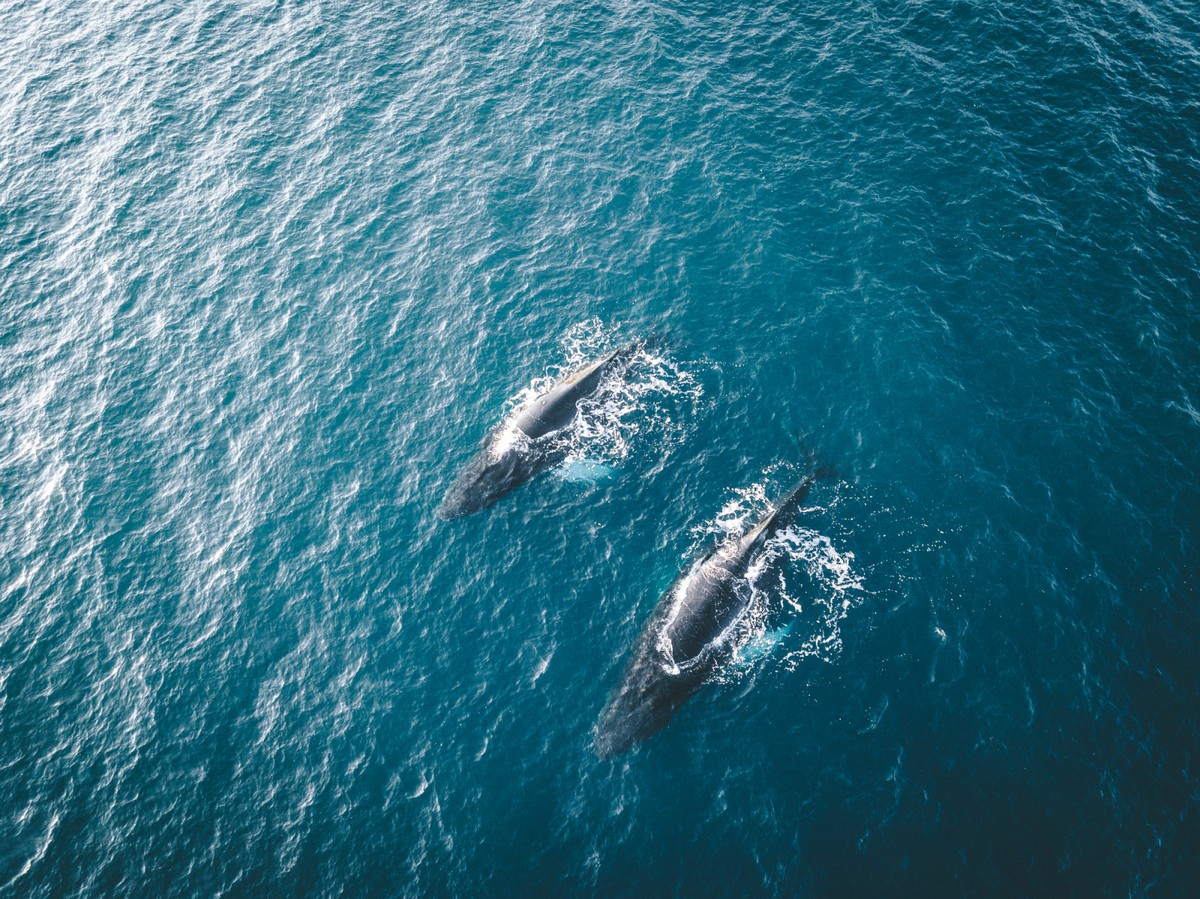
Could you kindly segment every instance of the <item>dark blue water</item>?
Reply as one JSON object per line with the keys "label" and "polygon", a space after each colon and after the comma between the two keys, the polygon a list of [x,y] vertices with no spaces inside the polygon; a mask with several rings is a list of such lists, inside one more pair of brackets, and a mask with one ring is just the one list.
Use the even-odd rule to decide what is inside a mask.
{"label": "dark blue water", "polygon": [[[1192,895],[1200,866],[1200,12],[1181,0],[1116,3],[233,2],[0,3],[0,895]],[[753,522],[809,455],[839,473],[816,487],[781,556],[754,644],[640,750],[603,762],[592,753],[592,728],[642,623],[676,573],[718,535]],[[574,461],[471,519],[440,523],[431,513],[476,442],[531,389],[633,336],[658,340],[596,418]]]}

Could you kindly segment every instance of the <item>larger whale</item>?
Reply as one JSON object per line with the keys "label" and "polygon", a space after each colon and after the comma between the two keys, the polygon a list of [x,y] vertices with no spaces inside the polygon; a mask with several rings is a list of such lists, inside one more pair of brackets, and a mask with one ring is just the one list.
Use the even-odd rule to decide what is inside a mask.
{"label": "larger whale", "polygon": [[773,511],[740,537],[732,538],[685,569],[670,586],[654,610],[632,650],[625,672],[602,712],[594,734],[596,752],[602,759],[623,753],[661,730],[712,674],[729,662],[747,629],[754,594],[747,576],[771,537],[794,520],[815,479],[808,474],[795,485]]}
{"label": "larger whale", "polygon": [[580,402],[595,394],[609,374],[624,367],[642,346],[641,341],[633,341],[614,350],[574,371],[520,409],[512,419],[501,424],[492,430],[449,488],[435,514],[442,519],[460,518],[485,509],[510,492],[565,459],[569,450],[566,434],[578,413]]}

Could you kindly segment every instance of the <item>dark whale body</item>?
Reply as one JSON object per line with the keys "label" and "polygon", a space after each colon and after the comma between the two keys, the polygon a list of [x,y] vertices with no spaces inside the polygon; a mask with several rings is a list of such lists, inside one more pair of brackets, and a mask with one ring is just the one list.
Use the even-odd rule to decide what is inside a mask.
{"label": "dark whale body", "polygon": [[602,713],[595,731],[595,750],[603,759],[626,751],[662,729],[711,674],[728,662],[738,644],[739,626],[745,626],[752,593],[746,574],[772,535],[792,521],[814,482],[812,475],[804,477],[768,516],[747,533],[707,554],[678,576],[657,605],[633,649],[625,673]]}
{"label": "dark whale body", "polygon": [[[439,518],[448,519],[460,518],[485,509],[516,488],[565,459],[568,451],[563,432],[576,418],[579,402],[595,393],[608,373],[626,364],[642,344],[634,342],[617,349],[575,371],[535,399],[520,411],[511,425],[503,424],[492,430],[449,488],[436,513]],[[515,430],[506,441],[499,439],[509,426]]]}

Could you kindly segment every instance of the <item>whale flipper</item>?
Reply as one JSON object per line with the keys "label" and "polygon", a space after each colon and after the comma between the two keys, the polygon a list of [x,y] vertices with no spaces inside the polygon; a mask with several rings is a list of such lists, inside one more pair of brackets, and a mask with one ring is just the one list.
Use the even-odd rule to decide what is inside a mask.
{"label": "whale flipper", "polygon": [[562,480],[575,483],[596,484],[602,483],[612,480],[617,470],[613,467],[600,462],[587,459],[569,459],[560,466],[557,470],[558,475]]}
{"label": "whale flipper", "polygon": [[761,660],[772,654],[786,639],[791,633],[794,627],[794,621],[786,625],[766,631],[753,637],[737,649],[734,664],[743,669],[748,669]]}

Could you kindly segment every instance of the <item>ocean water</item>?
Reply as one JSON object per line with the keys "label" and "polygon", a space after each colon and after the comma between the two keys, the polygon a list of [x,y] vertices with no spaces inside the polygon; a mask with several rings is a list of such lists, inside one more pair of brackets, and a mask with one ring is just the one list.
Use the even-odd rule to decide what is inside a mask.
{"label": "ocean water", "polygon": [[[1021,2],[356,2],[0,0],[0,895],[472,896],[1196,895],[1200,864],[1200,10],[1184,0]],[[592,753],[592,729],[642,623],[675,575],[716,538],[752,523],[813,458],[830,469],[762,573],[763,617],[738,659],[642,748],[605,762]],[[443,523],[432,512],[481,437],[537,387],[595,353],[637,336],[654,346],[594,411],[570,463],[474,517]]]}

